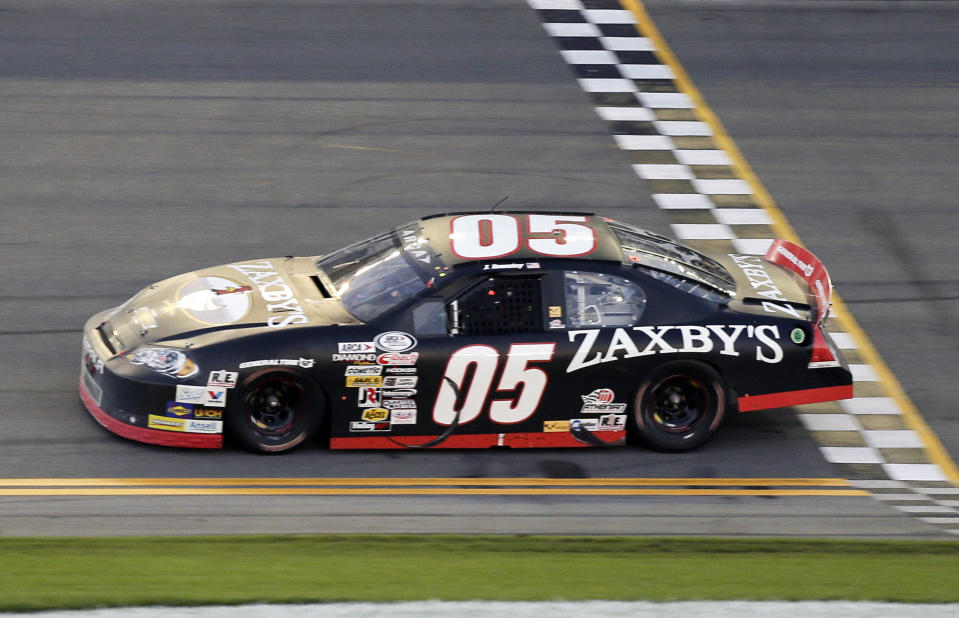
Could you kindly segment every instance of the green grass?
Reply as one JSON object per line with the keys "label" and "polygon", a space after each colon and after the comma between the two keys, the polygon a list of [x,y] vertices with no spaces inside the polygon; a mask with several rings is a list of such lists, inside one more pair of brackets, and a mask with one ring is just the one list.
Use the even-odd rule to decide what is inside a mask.
{"label": "green grass", "polygon": [[783,600],[859,600],[913,602],[959,602],[959,542],[932,542],[575,537],[374,535],[298,536],[271,536],[78,539],[0,539],[0,610],[29,610],[158,604],[175,605],[356,601],[457,600]]}

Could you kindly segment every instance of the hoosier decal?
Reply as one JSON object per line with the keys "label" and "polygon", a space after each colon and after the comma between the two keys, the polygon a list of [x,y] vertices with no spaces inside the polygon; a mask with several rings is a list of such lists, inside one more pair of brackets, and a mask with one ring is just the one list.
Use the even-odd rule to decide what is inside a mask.
{"label": "hoosier decal", "polygon": [[605,347],[593,348],[601,331],[597,329],[569,331],[568,335],[571,342],[582,339],[566,371],[570,373],[583,368],[624,358],[673,353],[708,353],[719,347],[719,354],[731,356],[741,356],[735,345],[741,338],[754,342],[755,359],[761,362],[775,364],[783,360],[783,350],[777,340],[781,337],[776,325],[735,325],[679,326],[641,326],[630,329],[616,328],[609,342]]}

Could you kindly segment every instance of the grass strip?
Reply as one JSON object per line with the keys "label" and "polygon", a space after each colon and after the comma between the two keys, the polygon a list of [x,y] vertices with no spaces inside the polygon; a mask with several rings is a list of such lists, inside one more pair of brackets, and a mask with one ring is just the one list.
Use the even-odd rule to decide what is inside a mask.
{"label": "grass strip", "polygon": [[959,542],[677,538],[408,535],[259,536],[112,538],[0,538],[0,610],[12,611],[120,606],[360,601],[483,600],[862,600],[898,602],[959,602],[959,587],[945,583],[959,581]]}

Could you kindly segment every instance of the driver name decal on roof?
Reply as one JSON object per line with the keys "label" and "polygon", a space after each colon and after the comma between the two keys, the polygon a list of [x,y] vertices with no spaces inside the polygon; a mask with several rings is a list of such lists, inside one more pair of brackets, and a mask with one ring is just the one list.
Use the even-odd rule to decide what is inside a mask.
{"label": "driver name decal on roof", "polygon": [[242,264],[231,264],[230,267],[241,273],[251,280],[258,289],[262,297],[267,304],[267,310],[278,315],[271,316],[267,321],[268,327],[282,327],[299,324],[305,324],[309,321],[292,289],[275,269],[271,262],[265,260],[257,262]]}
{"label": "driver name decal on roof", "polygon": [[[630,329],[616,328],[605,350],[593,348],[601,331],[596,329],[569,331],[568,335],[571,342],[582,336],[581,342],[565,372],[570,373],[589,366],[621,359],[658,354],[679,353],[711,353],[718,345],[720,354],[730,356],[741,356],[735,345],[744,334],[746,339],[755,340],[755,360],[776,365],[784,358],[782,346],[777,341],[781,337],[776,325],[736,325],[678,326],[641,326]],[[634,338],[638,333],[646,338],[641,349]]]}

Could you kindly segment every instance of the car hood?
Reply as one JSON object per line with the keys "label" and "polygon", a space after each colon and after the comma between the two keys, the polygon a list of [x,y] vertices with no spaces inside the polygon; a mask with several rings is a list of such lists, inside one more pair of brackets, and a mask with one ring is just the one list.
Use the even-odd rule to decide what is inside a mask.
{"label": "car hood", "polygon": [[111,344],[117,353],[144,343],[158,343],[206,336],[212,333],[245,333],[337,324],[353,324],[358,323],[329,292],[315,267],[316,257],[299,258],[275,258],[240,262],[208,268],[176,276],[150,285],[113,312],[100,328],[107,340],[116,339]]}

